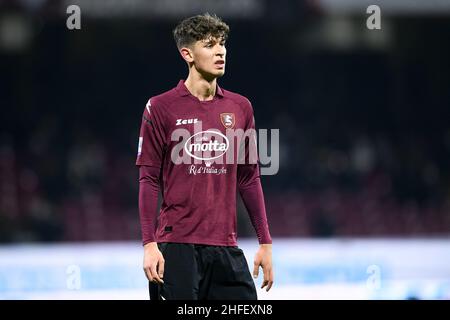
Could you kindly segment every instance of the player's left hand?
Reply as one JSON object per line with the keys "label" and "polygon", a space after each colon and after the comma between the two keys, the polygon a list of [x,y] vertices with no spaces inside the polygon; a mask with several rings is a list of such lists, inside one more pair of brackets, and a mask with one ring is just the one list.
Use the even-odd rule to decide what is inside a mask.
{"label": "player's left hand", "polygon": [[274,273],[272,263],[272,244],[261,244],[260,247],[255,255],[254,264],[254,268],[253,275],[255,279],[258,277],[259,271],[259,267],[261,266],[263,270],[264,278],[261,288],[264,288],[266,285],[266,292],[270,290],[273,284],[274,280]]}

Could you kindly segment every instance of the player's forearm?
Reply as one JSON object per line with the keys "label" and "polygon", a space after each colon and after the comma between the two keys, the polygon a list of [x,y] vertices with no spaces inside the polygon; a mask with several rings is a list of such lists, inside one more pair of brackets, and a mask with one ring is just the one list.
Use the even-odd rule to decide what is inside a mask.
{"label": "player's forearm", "polygon": [[139,170],[140,171],[139,186],[139,211],[143,246],[156,241],[155,240],[155,236],[157,213],[159,186],[159,169],[145,166],[141,166]]}
{"label": "player's forearm", "polygon": [[247,209],[250,219],[255,230],[260,244],[271,244],[272,241],[269,230],[266,213],[264,202],[263,192],[259,178],[251,185],[244,189],[240,189],[240,193],[244,203]]}
{"label": "player's forearm", "polygon": [[264,197],[259,174],[257,166],[242,166],[238,173],[239,191],[248,212],[250,219],[255,230],[260,244],[271,244],[272,240],[270,235],[265,208]]}

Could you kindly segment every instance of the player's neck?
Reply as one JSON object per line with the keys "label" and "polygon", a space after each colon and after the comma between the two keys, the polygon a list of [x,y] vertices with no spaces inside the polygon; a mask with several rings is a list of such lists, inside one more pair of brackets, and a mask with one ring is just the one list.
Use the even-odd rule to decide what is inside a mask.
{"label": "player's neck", "polygon": [[201,101],[205,101],[212,100],[216,94],[216,90],[217,78],[215,78],[210,81],[202,77],[200,74],[196,73],[190,72],[188,77],[184,83],[186,87],[192,95],[196,97]]}

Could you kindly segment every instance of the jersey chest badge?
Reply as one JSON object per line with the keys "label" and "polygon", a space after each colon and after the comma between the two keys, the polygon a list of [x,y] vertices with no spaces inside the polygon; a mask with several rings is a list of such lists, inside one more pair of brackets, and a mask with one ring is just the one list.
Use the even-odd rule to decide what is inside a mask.
{"label": "jersey chest badge", "polygon": [[235,114],[233,113],[221,113],[220,116],[221,123],[223,124],[226,129],[230,129],[234,128],[235,124]]}

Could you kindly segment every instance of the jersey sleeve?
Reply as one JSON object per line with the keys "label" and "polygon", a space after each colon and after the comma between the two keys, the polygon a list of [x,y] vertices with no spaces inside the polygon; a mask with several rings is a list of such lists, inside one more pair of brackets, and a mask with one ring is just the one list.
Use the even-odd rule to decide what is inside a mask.
{"label": "jersey sleeve", "polygon": [[163,118],[162,105],[160,105],[151,98],[148,101],[143,112],[139,137],[138,144],[138,150],[136,162],[137,167],[142,165],[160,168],[164,157],[164,153],[167,146],[167,142],[164,117]]}
{"label": "jersey sleeve", "polygon": [[255,122],[253,110],[251,103],[247,100],[246,108],[247,116],[247,120],[245,130],[249,132],[249,139],[245,141],[245,164],[238,164],[237,177],[238,189],[248,213],[252,224],[255,230],[260,244],[271,244],[272,240],[269,229],[266,212],[263,189],[262,188],[260,176],[260,170],[258,162],[258,155],[256,141],[256,137]]}
{"label": "jersey sleeve", "polygon": [[257,138],[255,124],[255,120],[252,106],[250,101],[246,99],[244,106],[245,107],[244,111],[246,115],[246,123],[244,129],[245,133],[244,138],[241,142],[239,153],[239,164],[254,165],[259,168],[258,162],[259,160],[257,146]]}
{"label": "jersey sleeve", "polygon": [[160,181],[159,180],[160,171],[158,168],[146,166],[139,166],[139,214],[142,238],[143,245],[155,241],[155,235],[157,224],[158,198]]}

